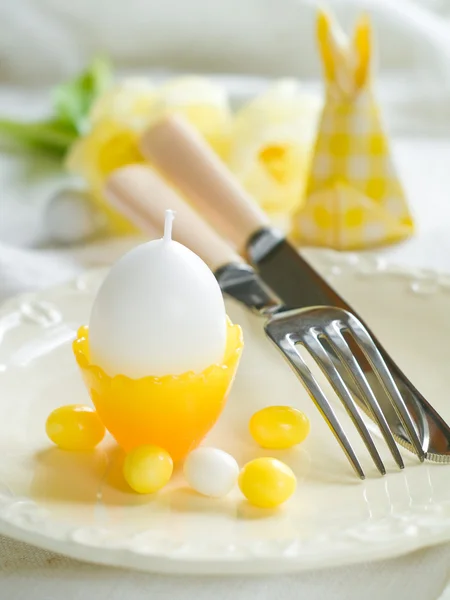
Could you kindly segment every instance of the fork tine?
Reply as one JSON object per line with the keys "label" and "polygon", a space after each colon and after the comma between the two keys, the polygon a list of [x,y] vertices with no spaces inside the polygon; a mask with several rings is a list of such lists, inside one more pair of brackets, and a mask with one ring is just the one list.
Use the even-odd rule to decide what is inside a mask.
{"label": "fork tine", "polygon": [[408,435],[416,453],[421,461],[424,461],[426,454],[423,449],[412,419],[399,390],[395,383],[383,357],[364,325],[356,318],[352,315],[348,313],[348,317],[347,324],[356,341],[363,351],[373,370],[389,397],[400,420]]}
{"label": "fork tine", "polygon": [[391,431],[381,408],[367,380],[365,375],[338,327],[334,322],[324,328],[327,334],[327,340],[330,344],[354,380],[368,406],[371,410],[374,418],[390,450],[392,455],[400,469],[404,469],[404,463]]}
{"label": "fork tine", "polygon": [[302,341],[324,374],[342,403],[363,440],[373,460],[381,475],[386,475],[386,470],[377,449],[363,420],[359,412],[355,402],[342,378],[319,339],[312,331],[309,335],[304,336]]}
{"label": "fork tine", "polygon": [[319,385],[305,362],[296,349],[292,340],[287,336],[280,339],[273,338],[268,331],[270,337],[274,343],[282,349],[284,355],[288,360],[310,395],[313,401],[321,413],[353,467],[356,473],[361,479],[365,479],[365,474],[357,458],[349,440],[345,434],[331,406]]}

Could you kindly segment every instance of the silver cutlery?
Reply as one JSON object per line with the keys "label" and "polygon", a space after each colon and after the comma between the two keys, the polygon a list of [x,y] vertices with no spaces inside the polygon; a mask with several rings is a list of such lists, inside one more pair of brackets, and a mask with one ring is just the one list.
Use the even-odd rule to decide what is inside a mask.
{"label": "silver cutlery", "polygon": [[[284,235],[270,225],[268,218],[193,127],[178,116],[172,116],[153,126],[142,136],[141,149],[144,155],[188,200],[203,216],[253,264],[261,278],[279,296],[286,308],[305,309],[312,307],[333,307],[335,316],[340,308],[342,326],[348,327],[345,315],[349,314],[360,323],[359,333],[363,331],[365,339],[372,339],[378,361],[369,360],[362,345],[349,341],[351,353],[360,366],[359,382],[363,373],[397,442],[418,455],[421,460],[425,457],[433,461],[444,463],[450,462],[450,428],[395,363],[364,322],[340,295],[335,292],[286,239]],[[320,338],[342,380],[353,393],[356,400],[369,417],[374,417],[367,398],[347,368],[343,368],[342,355],[336,346]],[[321,312],[329,336],[331,323],[326,323],[326,313]],[[271,337],[279,344],[283,343],[278,334]],[[416,427],[411,429],[411,419]],[[378,376],[374,376],[374,365]],[[364,390],[368,389],[364,380]]]}

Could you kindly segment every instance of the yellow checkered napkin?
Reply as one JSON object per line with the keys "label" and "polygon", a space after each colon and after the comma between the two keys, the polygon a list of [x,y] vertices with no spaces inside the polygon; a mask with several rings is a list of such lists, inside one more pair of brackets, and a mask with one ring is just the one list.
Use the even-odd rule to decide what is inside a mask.
{"label": "yellow checkered napkin", "polygon": [[320,122],[309,174],[305,201],[293,219],[293,237],[302,244],[331,247],[342,250],[372,247],[399,241],[412,235],[414,227],[403,190],[392,163],[387,139],[382,127],[378,109],[370,89],[368,79],[370,56],[370,24],[367,18],[361,19],[357,25],[352,43],[346,40],[327,14],[320,12],[318,19],[318,39],[323,61],[327,88],[325,104]]}

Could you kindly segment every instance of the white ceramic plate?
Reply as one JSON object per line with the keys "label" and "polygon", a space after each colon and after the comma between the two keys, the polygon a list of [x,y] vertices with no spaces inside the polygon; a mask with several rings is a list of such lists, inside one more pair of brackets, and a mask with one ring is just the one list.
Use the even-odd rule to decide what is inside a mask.
{"label": "white ceramic plate", "polygon": [[[44,433],[45,418],[52,409],[63,404],[89,401],[71,354],[71,341],[77,326],[87,322],[92,299],[104,273],[97,272],[86,274],[73,283],[10,302],[0,312],[0,457],[0,533],[87,561],[154,571],[201,573],[273,572],[309,569],[389,557],[450,539],[450,467],[420,463],[402,449],[407,468],[400,473],[385,452],[389,475],[380,478],[356,435],[352,435],[368,476],[364,483],[357,480],[328,429],[284,360],[263,336],[260,319],[229,303],[229,314],[244,327],[246,347],[237,380],[223,417],[205,442],[228,450],[242,463],[265,452],[257,448],[247,432],[247,421],[256,408],[272,404],[292,404],[306,411],[312,420],[312,434],[299,449],[270,453],[288,462],[298,476],[298,491],[282,510],[271,512],[249,507],[237,489],[224,500],[210,500],[196,495],[187,488],[179,471],[170,486],[155,496],[138,496],[127,489],[120,472],[120,452],[110,437],[94,453],[68,453],[51,446]],[[385,267],[377,258],[315,251],[310,258],[356,308],[360,310],[400,364],[445,418],[450,419],[450,402],[448,396],[448,341],[450,337],[450,277]]]}

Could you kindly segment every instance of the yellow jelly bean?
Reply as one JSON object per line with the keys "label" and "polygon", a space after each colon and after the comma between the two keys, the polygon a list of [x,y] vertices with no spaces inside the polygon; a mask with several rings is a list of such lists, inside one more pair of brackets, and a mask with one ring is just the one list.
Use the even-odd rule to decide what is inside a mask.
{"label": "yellow jelly bean", "polygon": [[154,493],[166,485],[170,480],[173,470],[173,462],[171,457],[167,451],[157,446],[147,445],[137,447],[128,453],[125,459],[123,470],[124,477],[130,487],[135,491],[142,494]]}
{"label": "yellow jelly bean", "polygon": [[64,450],[84,451],[91,450],[101,442],[105,434],[105,428],[96,411],[92,407],[81,405],[67,405],[55,409],[48,417],[46,423],[46,432],[51,441]]}
{"label": "yellow jelly bean", "polygon": [[255,506],[265,508],[273,508],[278,506],[284,502],[294,493],[296,486],[296,477],[290,468],[282,462],[274,458],[269,458],[263,457],[252,460],[244,466],[240,473],[238,482],[241,490],[248,501]]}
{"label": "yellow jelly bean", "polygon": [[271,406],[262,409],[254,414],[251,418],[249,424],[249,429],[251,434],[254,439],[261,447],[269,449],[284,449],[289,448],[304,441],[308,434],[310,429],[310,425],[308,417],[302,412],[294,408],[287,406]]}

